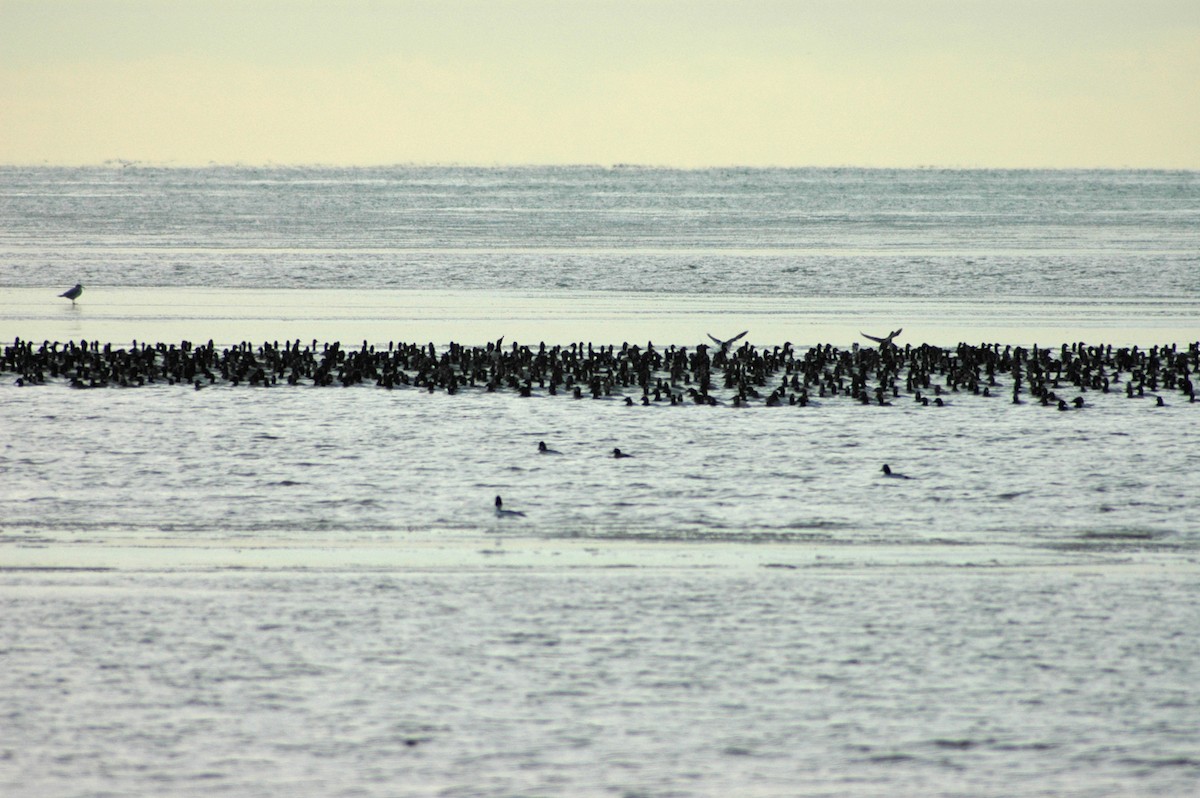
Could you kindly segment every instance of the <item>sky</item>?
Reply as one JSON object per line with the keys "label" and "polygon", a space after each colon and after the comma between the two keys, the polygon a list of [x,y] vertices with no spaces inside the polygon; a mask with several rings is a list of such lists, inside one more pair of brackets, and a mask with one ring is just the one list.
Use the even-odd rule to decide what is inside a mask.
{"label": "sky", "polygon": [[1200,168],[1200,0],[730,0],[510,0],[0,0],[0,164],[98,164],[119,159],[164,164],[638,164],[689,168],[732,165],[1014,168]]}

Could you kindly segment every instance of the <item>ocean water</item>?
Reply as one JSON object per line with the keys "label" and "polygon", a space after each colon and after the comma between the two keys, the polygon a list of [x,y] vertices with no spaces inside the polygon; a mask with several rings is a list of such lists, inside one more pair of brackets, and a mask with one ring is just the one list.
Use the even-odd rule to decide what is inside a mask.
{"label": "ocean water", "polygon": [[[476,390],[156,385],[77,391],[60,380],[22,388],[10,372],[0,383],[0,791],[11,796],[176,795],[632,796],[803,795],[1191,795],[1200,781],[1200,642],[1200,404],[1165,389],[1136,398],[1090,390],[1078,412],[1010,401],[1006,375],[991,398],[947,389],[945,407],[924,407],[906,395],[884,408],[831,397],[804,407],[665,406]],[[754,347],[870,344],[859,335],[901,329],[900,344],[1187,346],[1200,340],[1200,180],[1189,172],[994,172],[593,168],[165,169],[0,168],[0,341],[217,342],[465,343],[694,345],[743,331]],[[79,281],[86,290],[76,305],[55,295]],[[525,516],[496,517],[493,496]],[[911,478],[884,478],[883,462]],[[542,439],[562,454],[537,455]]]}
{"label": "ocean water", "polygon": [[191,288],[363,288],[600,291],[764,296],[1010,299],[1196,298],[1199,176],[1193,172],[794,170],[673,170],[584,167],[492,169],[414,167],[382,169],[216,168],[0,169],[0,286],[86,285]]}

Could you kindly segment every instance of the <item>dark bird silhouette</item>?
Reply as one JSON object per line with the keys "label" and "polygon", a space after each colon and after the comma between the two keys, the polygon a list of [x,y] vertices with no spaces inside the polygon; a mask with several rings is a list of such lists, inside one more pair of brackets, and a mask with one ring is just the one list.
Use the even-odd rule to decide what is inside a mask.
{"label": "dark bird silhouette", "polygon": [[885,477],[900,479],[912,479],[909,476],[892,471],[889,465],[885,463],[880,470]]}
{"label": "dark bird silhouette", "polygon": [[70,299],[74,305],[76,300],[83,292],[83,287],[80,283],[76,285],[58,296]]}
{"label": "dark bird silhouette", "polygon": [[902,332],[902,328],[900,328],[883,337],[878,337],[859,332],[864,337],[880,344],[881,346],[894,345],[893,339]]}
{"label": "dark bird silhouette", "polygon": [[546,454],[555,455],[562,453],[554,449],[548,447],[544,441],[539,441],[538,450],[540,454]]}
{"label": "dark bird silhouette", "polygon": [[629,458],[634,456],[627,453],[622,452],[620,448],[614,448],[612,451],[612,457],[616,459]]}
{"label": "dark bird silhouette", "polygon": [[503,508],[503,502],[501,496],[497,495],[494,500],[496,516],[501,517],[524,517],[525,513],[520,511],[508,510]]}

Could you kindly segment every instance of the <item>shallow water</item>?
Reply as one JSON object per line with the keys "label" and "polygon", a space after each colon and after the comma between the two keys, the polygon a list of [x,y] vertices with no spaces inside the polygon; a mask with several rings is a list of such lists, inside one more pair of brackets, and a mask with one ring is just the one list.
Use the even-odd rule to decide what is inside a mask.
{"label": "shallow water", "polygon": [[[22,388],[4,379],[0,406],[0,794],[16,796],[171,795],[719,796],[732,795],[1189,795],[1200,778],[1196,627],[1200,619],[1200,404],[1088,392],[1078,412],[952,392],[941,409],[905,400],[884,408],[831,399],[806,408],[626,407],[620,400],[352,388],[155,386],[76,391],[61,383]],[[901,343],[1183,345],[1198,340],[1200,192],[1194,173],[999,173],[814,171],[476,170],[402,168],[389,170],[0,170],[0,341],[323,341],[504,342],[694,344],[747,329],[755,346],[837,344],[904,327]],[[54,296],[78,280],[87,286],[77,306]],[[496,518],[494,495],[525,517]],[[884,461],[911,479],[881,476]],[[563,454],[537,455],[539,439]]]}
{"label": "shallow water", "polygon": [[[764,795],[1186,795],[1200,773],[1196,741],[1200,549],[1198,405],[1090,392],[1085,409],[1069,412],[964,393],[938,409],[908,402],[884,408],[831,399],[806,408],[628,407],[616,400],[358,388],[156,386],[78,391],[59,385],[0,388],[2,450],[0,613],[6,722],[0,736],[0,788],[8,795]],[[525,517],[496,518],[490,500],[498,493]],[[889,479],[878,472],[883,461],[911,478]],[[547,440],[563,454],[537,455],[537,440]],[[635,458],[608,457],[616,444]]]}
{"label": "shallow water", "polygon": [[1196,587],[1195,573],[887,571],[824,572],[650,569],[536,570],[492,568],[481,571],[360,573],[7,574],[3,588],[6,718],[0,736],[0,784],[7,795],[649,795],[1187,795],[1197,782]]}
{"label": "shallow water", "polygon": [[[520,536],[687,540],[778,540],[835,545],[937,546],[1003,548],[1009,558],[1040,558],[1052,551],[1069,563],[1116,551],[1196,553],[1200,548],[1200,426],[1185,396],[1157,408],[1152,399],[1088,392],[1085,409],[1065,413],[1033,403],[1011,405],[1004,384],[994,397],[948,394],[946,407],[924,407],[905,397],[892,407],[862,406],[848,399],[816,399],[810,407],[625,406],[620,400],[484,393],[482,388],[453,395],[410,389],[281,387],[265,389],[155,385],[141,388],[75,391],[60,385],[0,389],[0,424],[23,433],[4,442],[0,464],[7,485],[0,503],[8,536],[182,537],[199,536],[371,539],[417,530],[436,537],[494,529],[493,495],[528,513],[512,531]],[[878,472],[885,461],[912,479],[888,479]],[[537,441],[545,440],[562,455],[538,455]],[[614,462],[614,446],[636,457]]]}

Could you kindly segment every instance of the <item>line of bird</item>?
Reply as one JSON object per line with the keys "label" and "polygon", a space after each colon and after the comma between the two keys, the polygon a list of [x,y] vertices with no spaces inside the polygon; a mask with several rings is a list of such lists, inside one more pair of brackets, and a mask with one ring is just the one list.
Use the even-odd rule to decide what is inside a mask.
{"label": "line of bird", "polygon": [[[560,455],[563,453],[553,448],[548,447],[544,441],[539,441],[538,446],[538,453],[542,455]],[[620,448],[613,448],[610,454],[612,458],[617,459],[631,458],[633,455],[622,451]]]}
{"label": "line of bird", "polygon": [[[508,509],[504,507],[503,498],[497,494],[494,499],[495,515],[501,518],[522,518],[527,516],[524,511]],[[914,478],[905,474],[891,470],[890,464],[884,463],[880,470],[882,477],[890,479],[909,480]],[[538,443],[538,453],[545,455],[561,455],[559,451],[548,447],[543,440]],[[611,457],[615,459],[630,458],[634,456],[624,452],[618,448],[614,448],[611,453]]]}
{"label": "line of bird", "polygon": [[[1151,395],[1161,407],[1164,393],[1180,393],[1195,402],[1193,375],[1200,371],[1200,342],[1139,348],[1073,343],[1054,348],[982,344],[951,347],[896,345],[900,328],[884,336],[863,335],[879,346],[839,348],[827,343],[795,348],[790,342],[760,349],[748,343],[733,348],[749,331],[724,340],[708,334],[715,346],[597,345],[581,342],[564,345],[505,345],[503,337],[484,346],[389,343],[385,346],[344,347],[339,343],[264,342],[219,348],[214,344],[134,342],[129,348],[93,341],[36,343],[18,338],[0,354],[0,373],[14,373],[17,385],[41,385],[64,379],[73,388],[131,387],[164,383],[190,385],[197,390],[216,384],[270,387],[278,384],[349,387],[373,382],[378,387],[448,392],[513,390],[523,397],[564,393],[576,399],[623,399],[626,406],[643,405],[805,406],[839,398],[886,407],[905,394],[922,406],[944,406],[956,395],[970,394],[988,397],[1010,391],[1014,405],[1029,399],[1066,411],[1083,408],[1087,391],[1123,392],[1128,399]],[[1073,398],[1057,394],[1072,389]]]}
{"label": "line of bird", "polygon": [[[502,518],[525,517],[525,513],[522,511],[507,509],[503,507],[503,501],[501,495],[496,495],[494,500],[495,512],[497,516]],[[543,441],[538,441],[538,453],[541,455],[562,455],[561,451],[551,448]],[[618,447],[614,447],[611,451],[610,456],[614,459],[625,459],[632,458],[635,456],[623,451]]]}

